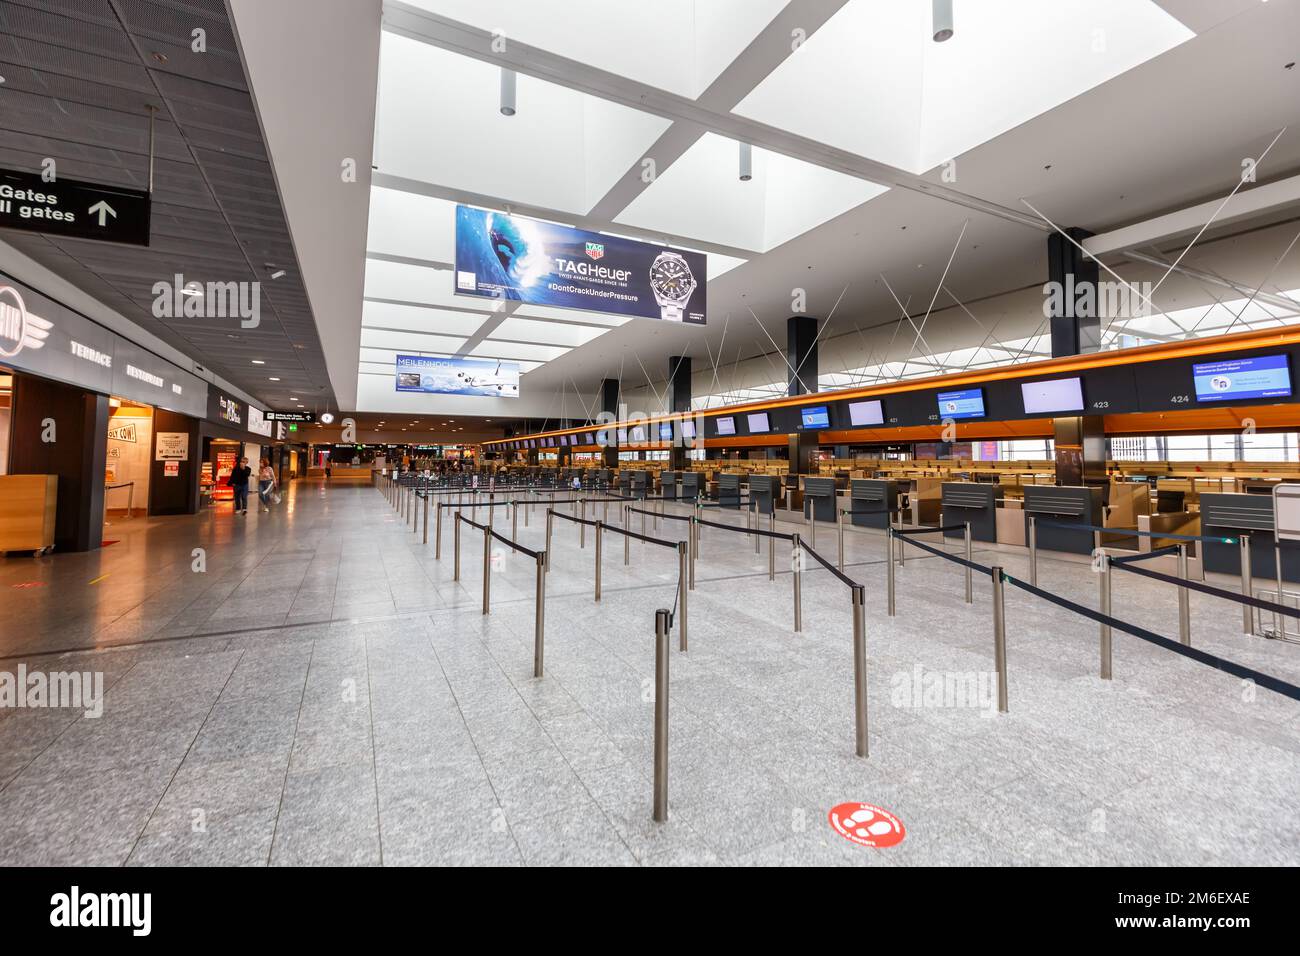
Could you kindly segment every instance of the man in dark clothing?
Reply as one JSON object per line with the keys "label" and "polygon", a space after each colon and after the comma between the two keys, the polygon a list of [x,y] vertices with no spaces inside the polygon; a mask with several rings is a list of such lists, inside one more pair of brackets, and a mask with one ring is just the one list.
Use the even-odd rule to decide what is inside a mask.
{"label": "man in dark clothing", "polygon": [[247,457],[241,459],[239,464],[233,468],[227,482],[234,492],[234,513],[247,515],[248,490],[251,473]]}

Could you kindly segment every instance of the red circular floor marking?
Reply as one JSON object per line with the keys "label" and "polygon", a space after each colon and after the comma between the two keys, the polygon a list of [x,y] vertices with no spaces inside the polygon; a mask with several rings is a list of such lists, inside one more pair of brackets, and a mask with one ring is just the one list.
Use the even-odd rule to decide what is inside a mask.
{"label": "red circular floor marking", "polygon": [[833,829],[847,840],[863,846],[879,848],[894,846],[904,839],[906,832],[903,822],[888,810],[867,803],[847,802],[836,806],[829,811],[828,818]]}

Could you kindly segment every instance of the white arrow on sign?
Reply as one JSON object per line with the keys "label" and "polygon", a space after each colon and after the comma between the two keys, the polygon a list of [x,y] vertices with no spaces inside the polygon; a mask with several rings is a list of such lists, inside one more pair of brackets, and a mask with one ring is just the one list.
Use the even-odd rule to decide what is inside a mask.
{"label": "white arrow on sign", "polygon": [[116,219],[116,212],[105,201],[101,201],[90,207],[88,211],[91,214],[98,213],[98,224],[102,227],[106,225],[106,216],[110,216]]}

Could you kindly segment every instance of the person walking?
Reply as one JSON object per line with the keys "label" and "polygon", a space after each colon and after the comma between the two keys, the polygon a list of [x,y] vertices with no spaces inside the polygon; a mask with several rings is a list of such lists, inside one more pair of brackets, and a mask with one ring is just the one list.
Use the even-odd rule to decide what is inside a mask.
{"label": "person walking", "polygon": [[248,486],[251,475],[251,469],[248,464],[248,457],[243,457],[237,466],[233,468],[227,481],[228,485],[232,488],[234,495],[234,513],[247,515]]}
{"label": "person walking", "polygon": [[258,476],[259,498],[262,512],[270,512],[269,505],[272,499],[272,495],[277,485],[275,474],[268,459],[261,458]]}

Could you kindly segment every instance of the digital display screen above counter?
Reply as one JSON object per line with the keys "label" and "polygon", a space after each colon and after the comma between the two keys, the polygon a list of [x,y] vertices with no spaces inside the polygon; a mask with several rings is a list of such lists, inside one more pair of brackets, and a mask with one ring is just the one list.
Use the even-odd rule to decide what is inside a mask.
{"label": "digital display screen above counter", "polygon": [[830,428],[830,421],[828,407],[824,405],[800,408],[801,428],[809,430]]}
{"label": "digital display screen above counter", "polygon": [[1077,377],[1067,378],[1021,384],[1022,397],[1024,410],[1027,415],[1034,415],[1083,411],[1084,407],[1082,380]]}
{"label": "digital display screen above counter", "polygon": [[1195,393],[1198,402],[1207,402],[1290,397],[1292,392],[1288,358],[1285,354],[1259,357],[1220,361],[1193,365]]}
{"label": "digital display screen above counter", "polygon": [[938,411],[940,419],[950,419],[954,420],[980,418],[986,416],[983,391],[979,388],[938,393],[937,398]]}
{"label": "digital display screen above counter", "polygon": [[884,424],[883,407],[881,400],[870,400],[849,403],[850,423],[852,427],[864,427]]}
{"label": "digital display screen above counter", "polygon": [[658,429],[658,433],[660,441],[671,441],[673,438],[673,425],[671,422],[659,423]]}
{"label": "digital display screen above counter", "polygon": [[736,434],[735,429],[735,421],[733,417],[720,417],[716,419],[717,433],[721,436],[733,436]]}
{"label": "digital display screen above counter", "polygon": [[681,423],[681,432],[684,438],[693,439],[697,436],[696,424],[695,421],[688,419],[684,419]]}
{"label": "digital display screen above counter", "polygon": [[747,415],[747,423],[750,434],[767,434],[770,430],[769,415],[765,413],[753,413]]}

